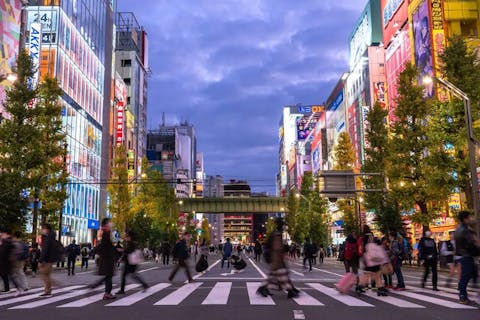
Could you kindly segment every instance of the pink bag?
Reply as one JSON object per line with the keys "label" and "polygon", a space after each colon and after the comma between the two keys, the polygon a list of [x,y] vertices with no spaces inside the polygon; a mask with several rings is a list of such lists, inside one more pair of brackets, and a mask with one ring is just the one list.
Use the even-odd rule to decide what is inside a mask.
{"label": "pink bag", "polygon": [[337,290],[342,293],[347,293],[352,287],[356,282],[356,275],[353,273],[349,272],[335,285]]}

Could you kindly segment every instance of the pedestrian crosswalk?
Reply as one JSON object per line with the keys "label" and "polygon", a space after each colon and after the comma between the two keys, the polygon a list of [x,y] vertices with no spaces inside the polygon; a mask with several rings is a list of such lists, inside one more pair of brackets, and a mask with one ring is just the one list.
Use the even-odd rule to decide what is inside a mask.
{"label": "pedestrian crosswalk", "polygon": [[56,289],[53,296],[45,298],[40,297],[41,292],[39,288],[30,290],[26,295],[15,297],[12,293],[0,296],[0,310],[5,309],[16,310],[20,309],[53,308],[79,308],[93,306],[110,307],[129,307],[137,305],[149,305],[153,308],[158,308],[170,306],[180,306],[186,304],[196,304],[204,306],[246,305],[259,306],[273,306],[287,304],[294,306],[321,307],[340,306],[367,308],[383,307],[416,309],[435,308],[458,309],[478,309],[472,306],[459,304],[455,294],[447,292],[435,292],[430,290],[413,287],[406,291],[393,291],[386,297],[378,297],[375,292],[369,291],[359,296],[353,294],[342,294],[335,290],[331,283],[308,282],[295,284],[301,291],[300,295],[292,299],[287,299],[286,294],[273,291],[274,296],[264,297],[256,293],[261,282],[234,282],[230,281],[210,282],[203,282],[199,281],[182,285],[178,287],[170,283],[161,282],[151,286],[148,290],[143,290],[139,284],[130,284],[125,287],[125,295],[120,295],[113,301],[103,301],[103,288],[92,289],[78,285]]}

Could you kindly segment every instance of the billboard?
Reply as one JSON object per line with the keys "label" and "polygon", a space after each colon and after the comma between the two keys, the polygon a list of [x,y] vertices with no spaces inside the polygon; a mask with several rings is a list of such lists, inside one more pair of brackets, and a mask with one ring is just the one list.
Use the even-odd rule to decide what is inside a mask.
{"label": "billboard", "polygon": [[[20,37],[21,11],[22,5],[20,0],[2,0],[0,3],[0,75],[4,77],[9,74],[13,73],[13,68],[16,63],[17,56],[18,56]],[[4,81],[0,82],[0,113],[4,113],[3,103],[5,99],[5,88],[11,84],[5,79]]]}
{"label": "billboard", "polygon": [[408,0],[382,0],[381,3],[382,18],[383,34],[383,41],[386,48],[388,45],[398,33],[397,33],[403,25],[408,19]]}
{"label": "billboard", "polygon": [[[424,0],[417,8],[417,10],[412,14],[413,28],[414,50],[415,63],[419,72],[419,82],[420,84],[425,76],[433,76],[434,74],[433,70],[432,41],[430,23],[428,0]],[[425,97],[432,97],[434,94],[434,83],[426,85],[424,91]]]}

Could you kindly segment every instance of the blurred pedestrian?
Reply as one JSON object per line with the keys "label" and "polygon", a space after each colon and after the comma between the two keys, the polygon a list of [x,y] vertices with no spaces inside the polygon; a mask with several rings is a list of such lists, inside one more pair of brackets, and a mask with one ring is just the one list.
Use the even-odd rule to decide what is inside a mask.
{"label": "blurred pedestrian", "polygon": [[124,294],[125,290],[126,276],[131,273],[132,278],[143,286],[144,291],[148,289],[148,285],[140,276],[137,272],[137,267],[141,259],[142,252],[138,248],[135,238],[135,233],[128,231],[125,238],[126,241],[122,259],[124,263],[121,275],[121,283],[120,290],[115,293],[120,294]]}
{"label": "blurred pedestrian", "polygon": [[459,301],[463,304],[478,306],[478,304],[468,298],[467,286],[470,280],[473,280],[474,284],[477,284],[478,276],[478,268],[475,263],[474,258],[480,256],[480,244],[476,238],[474,232],[471,228],[472,223],[471,214],[467,211],[459,211],[458,218],[460,223],[455,232],[456,255],[461,257],[460,261],[461,269],[460,267],[461,273],[460,280],[458,285],[459,293]]}
{"label": "blurred pedestrian", "polygon": [[68,276],[73,275],[71,276],[75,275],[75,265],[77,258],[80,253],[80,247],[77,245],[75,240],[72,240],[71,244],[68,245],[66,249],[67,257],[67,262]]}
{"label": "blurred pedestrian", "polygon": [[403,247],[405,246],[403,237],[395,231],[391,231],[389,235],[390,245],[390,255],[393,267],[397,280],[397,285],[393,290],[401,290],[401,291],[405,290],[405,286],[404,279],[402,271],[402,262],[404,258],[404,253],[408,251]]}
{"label": "blurred pedestrian", "polygon": [[259,240],[258,239],[255,241],[254,250],[254,258],[256,262],[260,262],[260,258],[262,254],[262,246]]}
{"label": "blurred pedestrian", "polygon": [[44,293],[40,296],[44,297],[48,297],[52,295],[52,289],[53,281],[51,275],[53,268],[53,264],[61,259],[61,254],[59,251],[60,249],[56,243],[55,234],[53,230],[51,225],[47,223],[43,223],[41,227],[41,245],[40,268],[40,273],[44,283]]}
{"label": "blurred pedestrian", "polygon": [[303,268],[306,269],[306,264],[307,260],[309,264],[309,271],[312,271],[312,264],[314,256],[314,247],[312,243],[311,245],[310,238],[306,236],[305,241],[303,247],[304,256],[303,263]]}
{"label": "blurred pedestrian", "polygon": [[298,297],[299,291],[294,287],[292,282],[289,277],[289,272],[285,260],[285,254],[283,246],[282,235],[284,223],[280,217],[275,220],[276,228],[269,236],[267,247],[269,254],[269,261],[267,261],[270,265],[270,271],[268,277],[261,285],[256,292],[266,298],[270,293],[269,289],[283,290],[287,290],[287,296],[290,298]]}
{"label": "blurred pedestrian", "polygon": [[34,243],[29,253],[29,261],[32,273],[32,277],[35,277],[37,273],[38,269],[39,262],[40,256],[40,250],[37,243]]}
{"label": "blurred pedestrian", "polygon": [[14,266],[14,249],[15,249],[10,236],[10,231],[4,227],[0,227],[0,276],[3,282],[3,288],[2,292],[10,292],[9,277],[11,273]]}
{"label": "blurred pedestrian", "polygon": [[161,248],[162,255],[162,259],[163,265],[167,265],[169,264],[171,249],[171,247],[168,241],[164,241]]}
{"label": "blurred pedestrian", "polygon": [[424,235],[420,240],[419,245],[419,259],[423,260],[424,268],[424,272],[421,285],[423,289],[429,275],[430,269],[432,272],[432,286],[434,291],[439,291],[437,287],[438,275],[437,271],[438,259],[438,253],[437,246],[434,239],[431,238],[431,231],[427,230]]}
{"label": "blurred pedestrian", "polygon": [[80,251],[81,259],[81,269],[83,269],[85,267],[86,270],[88,270],[89,260],[90,250],[87,245],[84,245]]}
{"label": "blurred pedestrian", "polygon": [[168,279],[169,281],[173,281],[176,274],[180,268],[184,268],[188,281],[189,282],[193,282],[187,261],[189,257],[189,253],[188,249],[187,242],[189,242],[191,238],[191,233],[185,232],[182,237],[182,239],[177,242],[173,250],[173,255],[176,260],[177,258],[177,263],[173,269]]}
{"label": "blurred pedestrian", "polygon": [[227,237],[226,242],[223,246],[222,253],[223,254],[221,264],[221,269],[222,267],[223,269],[225,260],[227,261],[227,268],[231,267],[230,266],[230,257],[233,251],[233,247],[230,241],[232,240],[229,237],[228,239]]}
{"label": "blurred pedestrian", "polygon": [[449,273],[445,283],[446,287],[450,287],[452,279],[455,277],[457,266],[461,257],[455,255],[455,232],[450,230],[449,235],[449,240],[445,241],[441,244],[440,250],[440,255],[444,258],[447,265],[449,269]]}
{"label": "blurred pedestrian", "polygon": [[28,288],[28,283],[24,271],[25,264],[29,257],[28,246],[26,243],[21,240],[21,234],[18,230],[13,234],[12,241],[14,248],[14,262],[12,270],[12,279],[14,283],[17,288],[17,296],[22,295]]}
{"label": "blurred pedestrian", "polygon": [[100,243],[94,251],[99,255],[98,264],[98,275],[102,276],[102,278],[89,286],[93,289],[103,283],[105,283],[105,292],[103,298],[104,300],[109,299],[113,299],[116,297],[111,293],[113,284],[112,285],[112,280],[115,270],[115,265],[117,254],[117,250],[114,245],[111,239],[111,233],[113,226],[113,224],[109,218],[103,218],[101,225],[102,236]]}

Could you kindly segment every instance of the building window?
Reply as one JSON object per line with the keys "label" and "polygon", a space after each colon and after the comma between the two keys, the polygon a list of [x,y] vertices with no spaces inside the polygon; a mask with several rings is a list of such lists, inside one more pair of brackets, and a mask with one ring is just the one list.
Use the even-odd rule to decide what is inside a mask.
{"label": "building window", "polygon": [[131,67],[131,59],[124,59],[126,60],[121,60],[121,66],[124,67]]}
{"label": "building window", "polygon": [[124,81],[125,85],[129,86],[131,83],[131,79],[129,78],[124,78]]}
{"label": "building window", "polygon": [[462,36],[467,37],[477,37],[478,35],[477,24],[477,20],[465,20],[460,22],[462,23],[460,24],[461,28],[461,32]]}

